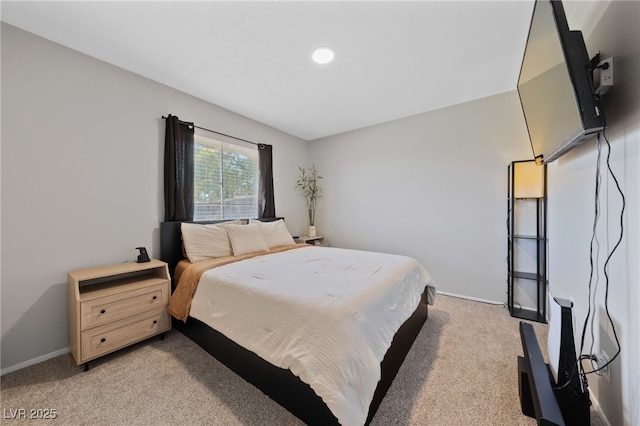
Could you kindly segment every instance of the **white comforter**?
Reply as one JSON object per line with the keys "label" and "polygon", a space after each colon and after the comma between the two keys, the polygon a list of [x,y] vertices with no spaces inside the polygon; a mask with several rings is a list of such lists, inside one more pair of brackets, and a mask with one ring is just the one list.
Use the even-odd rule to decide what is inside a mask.
{"label": "white comforter", "polygon": [[[212,269],[203,274],[192,302],[190,314],[276,366],[289,369],[320,396],[343,426],[363,426],[380,374],[380,364],[397,330],[417,307],[426,284],[431,285],[431,276],[417,261],[409,257],[361,251],[313,246],[260,256]],[[432,297],[436,292],[429,288]]]}

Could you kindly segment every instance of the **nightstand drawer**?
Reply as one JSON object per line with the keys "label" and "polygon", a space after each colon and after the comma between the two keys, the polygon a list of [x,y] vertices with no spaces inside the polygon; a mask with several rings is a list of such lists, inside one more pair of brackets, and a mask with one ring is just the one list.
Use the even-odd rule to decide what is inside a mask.
{"label": "nightstand drawer", "polygon": [[81,316],[81,330],[85,330],[156,308],[164,306],[168,304],[168,284],[158,284],[130,291],[127,291],[87,301],[81,302],[80,312]]}
{"label": "nightstand drawer", "polygon": [[89,360],[160,333],[169,330],[170,326],[170,316],[165,306],[151,311],[140,314],[86,331],[81,333],[81,341],[83,361]]}

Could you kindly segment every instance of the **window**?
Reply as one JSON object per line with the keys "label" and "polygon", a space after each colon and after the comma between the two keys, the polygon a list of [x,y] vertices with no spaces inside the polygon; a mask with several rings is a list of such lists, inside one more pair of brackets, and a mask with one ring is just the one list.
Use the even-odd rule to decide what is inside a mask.
{"label": "window", "polygon": [[258,179],[259,175],[258,150],[253,146],[246,146],[224,142],[201,135],[196,134],[194,146],[194,220],[212,220],[246,218],[254,218],[258,216]]}

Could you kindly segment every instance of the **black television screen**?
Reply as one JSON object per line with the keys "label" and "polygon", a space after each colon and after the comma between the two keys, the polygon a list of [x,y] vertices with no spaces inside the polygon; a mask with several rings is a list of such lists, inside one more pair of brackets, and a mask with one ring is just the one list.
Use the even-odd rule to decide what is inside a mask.
{"label": "black television screen", "polygon": [[535,4],[517,87],[535,159],[540,163],[548,163],[556,159],[604,128],[604,119],[599,107],[599,102],[594,93],[589,58],[581,31],[570,31],[561,1],[551,0],[537,0]]}

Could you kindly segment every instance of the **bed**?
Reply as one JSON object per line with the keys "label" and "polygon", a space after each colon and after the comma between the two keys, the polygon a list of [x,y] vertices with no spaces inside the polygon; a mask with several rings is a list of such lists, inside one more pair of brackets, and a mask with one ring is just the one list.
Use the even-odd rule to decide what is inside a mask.
{"label": "bed", "polygon": [[[370,422],[428,315],[427,305],[436,294],[428,273],[414,259],[377,253],[294,244],[280,217],[246,225],[231,222],[166,222],[161,224],[161,259],[169,263],[174,289],[170,305],[175,327],[232,370],[266,394],[307,424],[327,425],[331,424],[360,425]],[[229,233],[232,256],[227,256],[228,247],[218,246],[207,250],[220,250],[224,256],[202,257],[201,245],[209,244],[201,232],[206,228],[206,232]],[[254,244],[256,228],[261,228],[264,241]],[[379,306],[393,306],[390,314],[378,315]],[[325,309],[313,314],[317,304]],[[371,280],[371,274],[386,278]]]}

